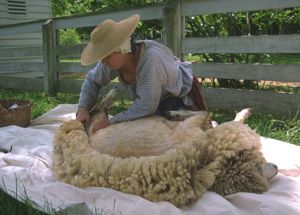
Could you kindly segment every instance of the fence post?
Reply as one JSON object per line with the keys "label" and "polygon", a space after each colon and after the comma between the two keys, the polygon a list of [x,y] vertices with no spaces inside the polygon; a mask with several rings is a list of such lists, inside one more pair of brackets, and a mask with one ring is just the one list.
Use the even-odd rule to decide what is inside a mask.
{"label": "fence post", "polygon": [[44,23],[42,28],[43,36],[43,52],[45,68],[44,75],[44,90],[47,94],[55,96],[57,95],[58,87],[58,83],[57,62],[57,58],[55,48],[56,50],[56,40],[57,42],[55,24],[54,20],[50,19]]}
{"label": "fence post", "polygon": [[177,57],[181,58],[181,44],[182,32],[184,32],[182,29],[182,24],[183,26],[181,15],[181,0],[169,0],[165,6],[163,10],[163,43],[171,49]]}

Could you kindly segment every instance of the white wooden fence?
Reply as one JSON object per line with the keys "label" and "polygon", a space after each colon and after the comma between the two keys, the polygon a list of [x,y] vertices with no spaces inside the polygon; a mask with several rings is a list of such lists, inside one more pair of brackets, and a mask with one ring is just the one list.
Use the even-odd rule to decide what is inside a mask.
{"label": "white wooden fence", "polygon": [[[54,95],[58,92],[79,93],[82,80],[60,79],[58,75],[76,72],[87,72],[91,67],[82,67],[79,63],[59,61],[64,57],[79,58],[85,44],[63,46],[58,43],[58,29],[77,28],[93,26],[108,18],[119,20],[135,13],[139,13],[142,21],[147,20],[157,20],[163,22],[163,42],[172,49],[177,56],[190,53],[300,53],[300,34],[287,35],[242,36],[219,38],[212,37],[204,38],[185,38],[185,17],[189,16],[220,13],[288,8],[300,6],[300,0],[222,0],[185,0],[183,1],[173,1],[165,5],[159,5],[101,13],[97,13],[32,22],[27,24],[15,25],[0,28],[0,36],[5,36],[23,33],[43,32],[43,47],[31,47],[8,49],[0,49],[0,59],[11,57],[43,56],[44,62],[0,62],[0,88],[14,88],[42,90]],[[272,91],[219,88],[204,88],[203,91],[210,108],[216,108],[236,110],[246,107],[251,107],[256,111],[286,116],[295,116],[300,109],[300,94],[286,93],[277,93]],[[194,75],[203,78],[220,78],[242,80],[262,80],[286,82],[300,82],[300,65],[267,65],[245,64],[193,63]],[[24,78],[22,74],[35,74],[40,73],[39,78]]]}

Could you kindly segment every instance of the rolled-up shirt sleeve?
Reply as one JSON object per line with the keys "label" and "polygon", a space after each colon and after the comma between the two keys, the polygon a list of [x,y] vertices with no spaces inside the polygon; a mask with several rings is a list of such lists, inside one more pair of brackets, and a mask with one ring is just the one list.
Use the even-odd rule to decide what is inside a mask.
{"label": "rolled-up shirt sleeve", "polygon": [[165,79],[165,75],[164,68],[159,58],[154,54],[148,56],[147,60],[143,62],[139,66],[137,70],[138,72],[136,78],[136,98],[131,106],[126,110],[116,115],[110,119],[110,123],[115,123],[119,122],[132,120],[147,116],[153,114],[156,110],[159,104]]}
{"label": "rolled-up shirt sleeve", "polygon": [[100,63],[98,63],[93,69],[88,72],[81,88],[80,96],[78,106],[80,108],[85,108],[89,110],[95,105],[97,98],[98,95],[100,91],[101,87],[106,85],[113,79],[117,76],[117,72],[115,71],[109,70],[107,67]]}

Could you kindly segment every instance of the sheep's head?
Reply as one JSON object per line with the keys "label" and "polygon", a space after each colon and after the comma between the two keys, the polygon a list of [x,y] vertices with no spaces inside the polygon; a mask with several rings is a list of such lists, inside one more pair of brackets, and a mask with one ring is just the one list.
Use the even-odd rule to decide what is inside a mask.
{"label": "sheep's head", "polygon": [[224,162],[224,167],[220,174],[217,176],[215,181],[210,190],[218,193],[222,195],[226,195],[231,194],[238,192],[247,192],[260,193],[264,192],[268,189],[269,185],[269,180],[277,174],[277,169],[274,168],[271,172],[267,173],[265,169],[268,169],[269,163],[267,163],[259,151],[253,150],[244,150],[239,152],[236,156],[229,158]]}

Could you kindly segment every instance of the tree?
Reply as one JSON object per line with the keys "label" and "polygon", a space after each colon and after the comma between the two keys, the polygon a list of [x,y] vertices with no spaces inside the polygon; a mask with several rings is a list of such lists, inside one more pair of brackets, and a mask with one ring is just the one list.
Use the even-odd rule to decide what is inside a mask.
{"label": "tree", "polygon": [[93,12],[103,9],[118,9],[130,7],[135,6],[146,6],[146,5],[158,3],[165,2],[165,0],[74,0],[62,0],[64,1],[58,0],[52,0],[52,14],[54,17],[61,16],[68,16],[76,14],[80,14],[84,13]]}

